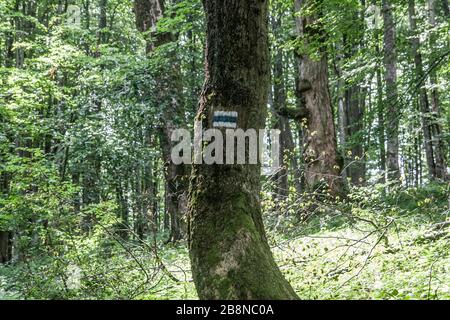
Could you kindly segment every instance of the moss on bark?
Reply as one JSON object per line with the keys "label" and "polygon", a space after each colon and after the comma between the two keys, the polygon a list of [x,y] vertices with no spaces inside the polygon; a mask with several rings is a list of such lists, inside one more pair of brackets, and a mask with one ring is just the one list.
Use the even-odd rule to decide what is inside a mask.
{"label": "moss on bark", "polygon": [[[260,198],[260,165],[194,165],[190,183],[189,218],[189,245],[193,276],[200,299],[296,299],[297,296],[276,265],[266,239],[261,215]],[[201,99],[197,119],[202,119],[204,128],[212,128],[213,111],[238,111],[238,127],[244,130],[263,128],[266,114],[269,61],[267,37],[267,1],[234,0],[216,1],[205,0],[204,4],[207,20],[206,80]]]}

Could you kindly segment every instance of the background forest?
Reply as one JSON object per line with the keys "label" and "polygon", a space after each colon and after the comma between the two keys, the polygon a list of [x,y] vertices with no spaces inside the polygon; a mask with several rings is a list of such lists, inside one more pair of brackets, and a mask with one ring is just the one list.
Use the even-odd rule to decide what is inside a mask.
{"label": "background forest", "polygon": [[[176,128],[192,129],[205,79],[206,21],[201,0],[0,0],[0,299],[197,299],[187,245],[187,220],[190,167],[173,165],[170,160],[172,130]],[[279,269],[301,299],[450,299],[449,215],[450,211],[449,163],[450,159],[450,67],[449,6],[446,0],[274,0],[269,3],[270,80],[266,128],[280,129],[282,168],[273,175],[262,175],[261,209],[268,241]],[[322,103],[312,103],[318,96]]]}

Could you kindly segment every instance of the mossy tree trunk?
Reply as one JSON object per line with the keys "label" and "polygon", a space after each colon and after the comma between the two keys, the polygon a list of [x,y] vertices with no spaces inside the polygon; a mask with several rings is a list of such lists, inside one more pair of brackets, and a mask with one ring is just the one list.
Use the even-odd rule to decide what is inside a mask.
{"label": "mossy tree trunk", "polygon": [[[296,294],[279,270],[274,260],[264,232],[260,202],[260,165],[215,165],[194,165],[191,180],[189,199],[189,245],[193,276],[197,291],[200,299],[297,299]],[[243,0],[204,0],[207,23],[206,70],[206,79],[201,98],[197,119],[201,119],[204,129],[212,127],[212,116],[214,111],[238,111],[238,127],[244,130],[251,128],[259,129],[264,127],[267,105],[267,92],[269,77],[269,63],[267,29],[267,1]]]}

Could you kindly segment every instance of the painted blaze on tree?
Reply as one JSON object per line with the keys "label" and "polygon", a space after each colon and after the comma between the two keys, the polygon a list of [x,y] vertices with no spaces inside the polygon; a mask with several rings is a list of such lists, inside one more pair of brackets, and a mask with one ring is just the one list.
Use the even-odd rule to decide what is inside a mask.
{"label": "painted blaze on tree", "polygon": [[[199,297],[203,299],[296,299],[297,295],[278,269],[267,242],[262,220],[260,202],[260,165],[214,165],[198,164],[193,166],[190,184],[189,199],[189,245],[193,276]],[[269,77],[269,63],[267,29],[267,1],[239,0],[210,1],[204,0],[207,25],[206,67],[206,79],[201,98],[197,117],[205,129],[214,128],[214,111],[235,112],[239,115],[236,125],[243,130],[263,128],[266,116],[267,92]]]}

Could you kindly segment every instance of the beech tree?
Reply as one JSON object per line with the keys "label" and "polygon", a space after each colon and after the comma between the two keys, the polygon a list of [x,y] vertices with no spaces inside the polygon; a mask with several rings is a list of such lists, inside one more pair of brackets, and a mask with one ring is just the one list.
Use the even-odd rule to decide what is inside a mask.
{"label": "beech tree", "polygon": [[[413,298],[442,299],[450,297],[445,281],[449,251],[443,249],[448,239],[449,173],[450,109],[448,0],[106,0],[0,0],[0,251],[0,299],[260,299]],[[189,139],[196,116],[203,128],[205,164],[177,164],[192,158]],[[269,170],[270,161],[256,164],[257,135],[269,148],[280,145],[277,170]],[[226,134],[227,127],[240,129],[235,142],[226,139],[223,151],[218,134],[209,145],[207,128]],[[227,153],[235,145],[241,149],[245,140],[249,158]],[[210,164],[221,158],[248,160],[246,164]],[[381,277],[382,288],[373,281],[374,272]],[[279,129],[279,138],[266,134],[271,129]],[[183,131],[180,141],[170,141]]]}
{"label": "beech tree", "polygon": [[[324,181],[333,195],[341,194],[345,186],[341,176],[342,165],[338,155],[336,133],[329,89],[327,54],[323,45],[326,38],[320,19],[324,1],[318,0],[295,0],[296,12],[309,12],[296,19],[297,31],[303,41],[304,53],[299,56],[299,90],[302,100],[304,111],[301,120],[305,119],[304,123],[305,127],[303,138],[305,169],[305,180],[310,189],[317,187]],[[322,43],[317,47],[312,44]]]}
{"label": "beech tree", "polygon": [[[260,200],[260,165],[212,165],[198,164],[193,166],[189,195],[189,245],[193,276],[198,294],[201,299],[297,299],[296,294],[277,267],[267,242],[262,219]],[[269,72],[267,9],[269,1],[237,0],[204,0],[207,28],[205,83],[200,101],[197,119],[203,122],[203,129],[212,128],[214,111],[234,111],[238,113],[237,126],[243,130],[264,128],[266,112]]]}

